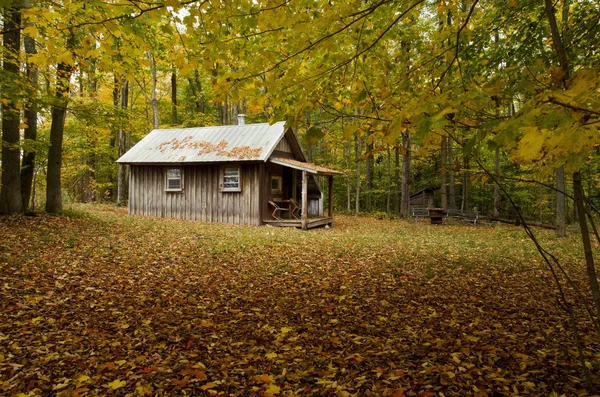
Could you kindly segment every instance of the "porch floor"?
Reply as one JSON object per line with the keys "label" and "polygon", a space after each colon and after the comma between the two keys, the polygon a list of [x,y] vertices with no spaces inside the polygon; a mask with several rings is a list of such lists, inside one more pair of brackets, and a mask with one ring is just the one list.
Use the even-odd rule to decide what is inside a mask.
{"label": "porch floor", "polygon": [[[302,228],[302,221],[299,219],[284,219],[280,220],[272,219],[266,219],[262,221],[267,225],[283,227],[291,227]],[[319,217],[315,218],[309,218],[307,222],[307,226],[309,229],[321,226],[328,225],[332,225],[333,221],[332,217]]]}

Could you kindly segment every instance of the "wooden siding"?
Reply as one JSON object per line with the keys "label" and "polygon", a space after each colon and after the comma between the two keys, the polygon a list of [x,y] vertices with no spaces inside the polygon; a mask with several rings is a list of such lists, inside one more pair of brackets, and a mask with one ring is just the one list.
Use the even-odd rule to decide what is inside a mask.
{"label": "wooden siding", "polygon": [[287,138],[287,137],[284,136],[280,141],[276,147],[275,150],[277,151],[289,153],[292,153],[292,148]]}
{"label": "wooden siding", "polygon": [[410,208],[429,208],[434,206],[434,193],[430,191],[425,191],[418,194],[415,194],[410,197]]}
{"label": "wooden siding", "polygon": [[181,167],[183,171],[183,190],[179,192],[169,192],[165,191],[166,183],[166,169],[172,167],[160,166],[131,166],[129,210],[131,214],[181,219],[256,225],[262,224],[261,210],[260,173],[263,164],[243,164],[241,168],[241,192],[220,192],[219,187],[221,175],[221,168],[217,165],[192,165]]}

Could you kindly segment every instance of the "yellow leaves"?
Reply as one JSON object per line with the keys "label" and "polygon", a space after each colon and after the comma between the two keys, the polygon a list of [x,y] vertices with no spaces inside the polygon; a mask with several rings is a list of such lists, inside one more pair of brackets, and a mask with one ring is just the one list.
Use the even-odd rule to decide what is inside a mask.
{"label": "yellow leaves", "polygon": [[83,384],[88,383],[91,379],[90,377],[84,374],[78,374],[74,379],[74,381],[78,384]]}
{"label": "yellow leaves", "polygon": [[522,129],[525,133],[519,144],[518,149],[513,154],[513,158],[515,161],[532,162],[542,159],[544,154],[542,148],[548,135],[547,131],[538,129],[537,127],[532,126],[530,127],[523,127]]}
{"label": "yellow leaves", "polygon": [[269,384],[266,389],[265,392],[265,396],[270,397],[268,396],[273,396],[279,394],[281,389],[280,387],[274,384]]}
{"label": "yellow leaves", "polygon": [[57,384],[53,386],[52,390],[55,391],[57,391],[65,388],[69,386],[71,380],[66,378],[64,378],[62,382],[63,383],[57,383]]}
{"label": "yellow leaves", "polygon": [[284,327],[283,326],[280,330],[280,332],[284,335],[290,332],[291,330],[292,332],[292,328]]}
{"label": "yellow leaves", "polygon": [[265,358],[266,357],[269,359],[273,359],[277,357],[278,355],[276,353],[272,352],[270,353],[265,354]]}
{"label": "yellow leaves", "polygon": [[44,318],[40,316],[36,317],[31,320],[31,322],[33,325],[37,325],[41,323],[43,320],[44,322]]}
{"label": "yellow leaves", "polygon": [[115,381],[110,382],[107,386],[109,388],[113,390],[116,390],[126,386],[127,382],[123,380],[117,379],[113,380]]}
{"label": "yellow leaves", "polygon": [[142,397],[151,395],[153,391],[153,388],[149,385],[141,383],[137,385],[135,390],[138,396],[142,396]]}

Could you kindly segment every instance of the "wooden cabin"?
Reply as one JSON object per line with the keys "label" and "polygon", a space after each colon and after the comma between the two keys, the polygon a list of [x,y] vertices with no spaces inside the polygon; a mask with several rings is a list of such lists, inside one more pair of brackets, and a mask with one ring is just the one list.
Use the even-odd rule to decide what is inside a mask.
{"label": "wooden cabin", "polygon": [[425,188],[411,194],[410,197],[410,209],[417,208],[430,208],[434,207],[434,202],[435,190],[440,188]]}
{"label": "wooden cabin", "polygon": [[[332,224],[332,198],[333,176],[343,173],[308,163],[296,133],[283,122],[272,124],[245,124],[241,116],[239,125],[195,128],[158,129],[151,132],[119,159],[118,163],[130,165],[128,210],[130,214],[238,224],[259,225],[267,224],[308,228]],[[328,212],[324,215],[322,187],[319,182],[318,175],[327,176]],[[274,208],[271,203],[281,206],[282,210],[276,213],[277,219],[272,216]],[[300,207],[292,215],[290,206],[293,201]]]}

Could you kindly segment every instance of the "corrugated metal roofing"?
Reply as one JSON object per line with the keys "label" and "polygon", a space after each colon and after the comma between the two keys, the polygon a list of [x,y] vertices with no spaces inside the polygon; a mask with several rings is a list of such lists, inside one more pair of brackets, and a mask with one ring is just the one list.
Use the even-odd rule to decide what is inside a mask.
{"label": "corrugated metal roofing", "polygon": [[266,161],[284,135],[285,131],[285,122],[279,122],[272,125],[267,123],[195,128],[163,129],[157,129],[152,131],[120,158],[116,162],[127,164],[180,163],[228,162],[251,161]]}

